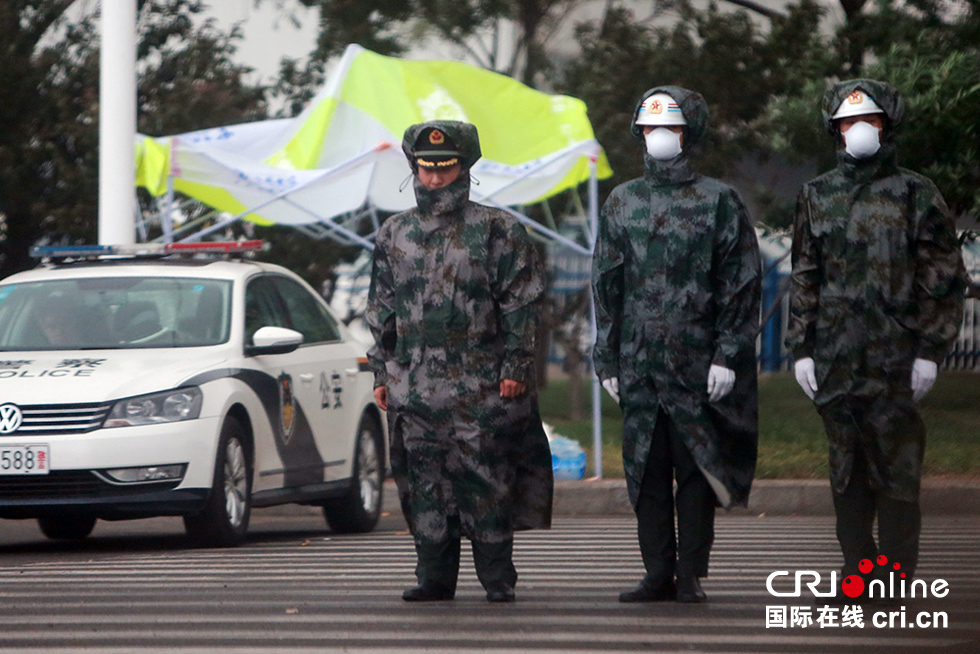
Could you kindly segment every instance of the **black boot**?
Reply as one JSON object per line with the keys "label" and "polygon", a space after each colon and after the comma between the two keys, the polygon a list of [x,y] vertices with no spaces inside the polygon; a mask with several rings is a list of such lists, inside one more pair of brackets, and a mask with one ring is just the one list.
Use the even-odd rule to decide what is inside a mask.
{"label": "black boot", "polygon": [[487,600],[491,602],[511,602],[515,600],[514,588],[517,580],[517,573],[512,561],[513,547],[513,539],[497,543],[484,542],[473,540],[472,544],[474,563],[478,577],[487,593]]}
{"label": "black boot", "polygon": [[460,551],[460,538],[451,538],[441,543],[416,543],[417,560],[416,575],[419,582],[418,586],[406,590],[402,596],[405,601],[437,601],[450,600],[454,598],[458,578]]}
{"label": "black boot", "polygon": [[653,602],[673,600],[677,594],[673,577],[652,577],[648,575],[643,578],[638,586],[634,589],[620,593],[619,601],[625,603]]}
{"label": "black boot", "polygon": [[678,576],[676,583],[676,601],[683,603],[701,603],[707,600],[706,595],[702,588],[699,578],[692,575]]}
{"label": "black boot", "polygon": [[406,590],[402,596],[403,600],[411,602],[444,601],[454,599],[455,590],[445,586],[436,582],[426,580],[422,582],[417,586]]}
{"label": "black boot", "polygon": [[510,585],[504,582],[492,582],[486,586],[486,596],[488,601],[493,603],[510,602],[514,602],[516,598],[514,588]]}

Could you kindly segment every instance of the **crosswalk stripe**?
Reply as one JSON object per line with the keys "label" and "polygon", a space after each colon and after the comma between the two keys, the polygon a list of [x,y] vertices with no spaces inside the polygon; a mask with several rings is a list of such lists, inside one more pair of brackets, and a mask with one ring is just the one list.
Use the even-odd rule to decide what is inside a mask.
{"label": "crosswalk stripe", "polygon": [[766,627],[767,606],[804,606],[816,621],[819,603],[811,597],[777,598],[766,590],[766,579],[773,571],[811,569],[827,574],[841,564],[831,518],[755,518],[718,515],[710,576],[704,583],[710,603],[694,607],[672,603],[625,605],[616,602],[617,591],[633,586],[643,573],[633,523],[630,518],[558,518],[552,530],[518,534],[514,558],[520,574],[517,604],[500,606],[485,603],[465,546],[456,602],[415,605],[400,601],[401,590],[414,583],[414,548],[405,532],[252,541],[236,549],[118,553],[83,562],[45,561],[0,567],[0,651],[37,654],[155,652],[263,654],[346,651],[360,654],[414,652],[570,653],[695,650],[712,654],[786,652],[805,654],[865,650],[912,654],[942,648],[951,652],[980,652],[980,559],[975,555],[980,525],[970,520],[925,521],[919,577],[928,580],[946,578],[954,603],[931,597],[908,606],[906,614],[948,612],[949,628],[878,628],[870,623],[875,612],[901,609],[869,607],[863,614],[865,627]]}

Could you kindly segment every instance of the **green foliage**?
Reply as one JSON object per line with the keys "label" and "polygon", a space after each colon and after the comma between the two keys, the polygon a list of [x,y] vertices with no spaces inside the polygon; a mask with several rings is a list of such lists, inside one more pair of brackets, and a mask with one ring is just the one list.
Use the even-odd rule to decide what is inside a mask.
{"label": "green foliage", "polygon": [[760,118],[759,125],[770,137],[769,145],[772,150],[785,156],[794,163],[816,161],[821,170],[832,167],[835,160],[835,145],[825,130],[820,109],[822,98],[827,89],[827,84],[822,76],[810,80],[801,85],[796,93],[784,95],[773,99],[764,116]]}
{"label": "green foliage", "polygon": [[[73,3],[67,0],[15,0],[0,3],[0,66],[0,82],[6,93],[0,107],[0,277],[35,265],[28,255],[29,247],[43,237],[54,242],[95,242],[97,231],[99,65],[97,16],[93,14],[67,20],[62,14]],[[231,61],[240,33],[222,34],[208,20],[198,27],[194,20],[207,7],[199,0],[150,0],[140,3],[139,34],[138,130],[152,134],[172,133],[265,117],[264,89],[247,85],[241,77],[249,70]]]}
{"label": "green foliage", "polygon": [[868,68],[868,76],[888,80],[902,92],[906,102],[906,118],[898,134],[899,153],[903,164],[929,177],[937,184],[954,213],[980,216],[980,81],[980,44],[973,48],[953,51],[934,49],[927,35],[915,42],[895,44]]}
{"label": "green foliage", "polygon": [[27,254],[27,246],[39,237],[50,207],[56,206],[62,194],[61,177],[57,168],[59,161],[78,159],[77,141],[60,135],[58,123],[67,100],[53,96],[51,76],[57,72],[59,59],[70,54],[67,50],[59,52],[45,48],[38,51],[41,40],[71,3],[67,0],[56,2],[48,0],[8,0],[0,4],[0,86],[5,91],[0,107],[0,218],[0,277],[15,271],[30,268],[33,264]]}
{"label": "green foliage", "polygon": [[724,11],[714,3],[704,10],[697,10],[685,0],[677,3],[680,19],[670,27],[649,28],[638,22],[632,12],[618,5],[610,9],[599,24],[580,25],[576,36],[583,53],[568,66],[561,84],[562,91],[583,99],[588,104],[597,136],[609,155],[618,183],[642,174],[641,146],[629,136],[629,121],[637,100],[647,88],[669,83],[701,91],[710,105],[711,120],[707,139],[702,143],[698,168],[708,174],[722,176],[749,154],[765,149],[769,135],[758,129],[758,122],[775,98],[792,91],[812,77],[823,78],[832,68],[832,61],[818,29],[823,10],[811,0],[787,7],[787,14],[772,17],[769,29],[760,28],[745,11]]}
{"label": "green foliage", "polygon": [[193,18],[207,9],[201,0],[156,0],[147,2],[140,17],[138,108],[138,131],[153,136],[171,134],[263,119],[266,115],[265,88],[245,83],[244,76],[252,70],[234,62],[242,32],[236,27],[226,34],[217,29],[212,18],[198,23]]}
{"label": "green foliage", "polygon": [[653,31],[636,22],[632,13],[624,8],[613,8],[606,15],[601,25],[580,25],[577,31],[577,38],[583,54],[569,66],[560,87],[566,93],[586,101],[597,140],[603,145],[614,172],[615,184],[642,174],[642,161],[639,155],[639,146],[630,133],[630,123],[633,110],[640,96],[651,84],[644,85],[642,76],[637,76],[637,67],[654,58],[656,50]]}
{"label": "green foliage", "polygon": [[298,0],[303,6],[318,8],[320,15],[320,30],[313,58],[324,60],[341,53],[348,44],[355,43],[380,54],[393,55],[402,54],[406,48],[401,37],[394,28],[412,16],[412,0],[378,0],[370,3],[353,0]]}
{"label": "green foliage", "polygon": [[[929,0],[901,4],[892,0],[880,0],[874,8],[852,21],[837,38],[846,33],[853,43],[855,30],[861,28],[861,47],[875,56],[874,62],[860,70],[860,75],[889,82],[899,89],[906,101],[906,114],[897,136],[901,164],[933,179],[955,214],[978,216],[980,212],[980,116],[976,109],[980,102],[980,1],[964,0],[954,7]],[[795,161],[816,161],[822,170],[834,166],[834,144],[825,132],[819,111],[820,99],[832,77],[814,76],[810,81],[775,98],[759,125],[771,136],[770,148]],[[842,61],[837,76],[853,76],[851,63]]]}

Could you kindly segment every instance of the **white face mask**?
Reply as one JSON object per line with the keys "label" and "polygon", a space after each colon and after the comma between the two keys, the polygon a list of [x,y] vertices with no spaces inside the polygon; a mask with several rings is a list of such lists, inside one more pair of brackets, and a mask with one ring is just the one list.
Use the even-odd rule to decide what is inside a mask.
{"label": "white face mask", "polygon": [[869,157],[875,154],[880,148],[879,129],[866,122],[861,121],[853,124],[843,135],[845,146],[845,151],[853,157],[857,159],[861,159]]}
{"label": "white face mask", "polygon": [[681,138],[681,134],[664,127],[659,127],[654,129],[649,133],[645,135],[646,148],[651,157],[658,160],[668,160],[677,156],[682,153]]}

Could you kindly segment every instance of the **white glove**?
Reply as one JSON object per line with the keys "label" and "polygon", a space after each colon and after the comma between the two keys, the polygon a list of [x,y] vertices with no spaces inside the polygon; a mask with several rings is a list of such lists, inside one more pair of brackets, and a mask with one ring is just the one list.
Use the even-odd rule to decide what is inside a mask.
{"label": "white glove", "polygon": [[796,379],[808,397],[813,400],[818,389],[815,376],[815,367],[814,360],[810,357],[806,357],[796,361],[794,367]]}
{"label": "white glove", "polygon": [[932,387],[936,379],[938,367],[936,363],[932,361],[918,358],[914,361],[911,378],[911,385],[914,401],[918,401],[927,394]]}
{"label": "white glove", "polygon": [[612,377],[601,381],[602,385],[609,394],[618,404],[620,400],[619,395],[618,377]]}
{"label": "white glove", "polygon": [[707,390],[710,402],[715,402],[721,399],[731,392],[734,384],[736,375],[733,370],[717,365],[711,365],[709,371],[707,383]]}

